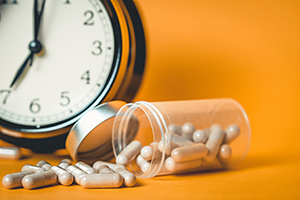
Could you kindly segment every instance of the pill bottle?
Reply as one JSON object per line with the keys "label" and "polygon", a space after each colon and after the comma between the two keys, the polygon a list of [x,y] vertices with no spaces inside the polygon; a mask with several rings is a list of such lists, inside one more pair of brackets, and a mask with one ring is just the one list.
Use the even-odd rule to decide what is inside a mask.
{"label": "pill bottle", "polygon": [[112,135],[112,143],[114,154],[116,158],[126,147],[130,143],[135,140],[139,141],[144,148],[151,146],[151,159],[141,157],[142,151],[138,150],[138,155],[132,158],[127,166],[137,177],[144,178],[150,178],[159,175],[175,174],[179,173],[203,171],[216,170],[229,168],[241,162],[245,157],[249,149],[251,135],[249,121],[246,113],[241,105],[237,101],[228,98],[224,99],[196,100],[155,102],[148,102],[142,101],[125,104],[117,113],[113,124]]}

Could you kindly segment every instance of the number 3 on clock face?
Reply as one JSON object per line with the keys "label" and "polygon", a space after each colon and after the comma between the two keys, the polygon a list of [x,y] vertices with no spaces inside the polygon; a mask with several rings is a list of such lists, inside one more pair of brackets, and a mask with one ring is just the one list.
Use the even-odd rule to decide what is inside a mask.
{"label": "number 3 on clock face", "polygon": [[[144,67],[145,53],[145,44],[142,26],[136,9],[133,3],[115,0],[111,1],[105,0],[59,0],[55,1],[47,0],[0,0],[0,122],[0,130],[2,139],[39,151],[40,148],[51,149],[61,148],[65,136],[71,125],[75,122],[86,112],[102,102],[117,98],[129,101],[133,98],[140,82]],[[54,147],[44,147],[50,138],[61,144]],[[42,147],[36,143],[44,143]]]}

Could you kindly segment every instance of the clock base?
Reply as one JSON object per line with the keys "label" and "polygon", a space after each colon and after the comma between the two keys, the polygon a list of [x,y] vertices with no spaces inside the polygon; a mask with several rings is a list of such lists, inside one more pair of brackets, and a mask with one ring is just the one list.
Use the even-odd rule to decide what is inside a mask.
{"label": "clock base", "polygon": [[6,142],[13,144],[17,146],[26,148],[30,149],[34,152],[39,153],[52,153],[56,150],[65,148],[65,141],[68,133],[52,137],[38,139],[20,138],[13,137],[0,133],[0,139]]}

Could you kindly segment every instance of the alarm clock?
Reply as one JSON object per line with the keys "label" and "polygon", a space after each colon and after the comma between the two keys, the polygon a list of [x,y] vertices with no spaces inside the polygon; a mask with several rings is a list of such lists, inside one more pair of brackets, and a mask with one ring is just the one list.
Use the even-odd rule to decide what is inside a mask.
{"label": "alarm clock", "polygon": [[146,53],[144,32],[139,13],[134,3],[130,0],[59,0],[55,1],[47,0],[0,0],[0,121],[0,139],[19,146],[31,149],[36,152],[51,152],[65,147],[65,139],[73,124],[87,112],[104,102],[116,99],[128,102],[132,100],[139,87],[144,70]]}

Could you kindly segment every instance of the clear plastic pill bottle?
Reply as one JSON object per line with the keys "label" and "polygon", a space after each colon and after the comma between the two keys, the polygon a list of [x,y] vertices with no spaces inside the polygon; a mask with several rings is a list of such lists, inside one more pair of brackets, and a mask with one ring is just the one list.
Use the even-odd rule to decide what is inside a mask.
{"label": "clear plastic pill bottle", "polygon": [[131,142],[135,140],[141,143],[142,149],[137,149],[135,156],[130,158],[131,159],[127,167],[137,176],[141,178],[149,178],[158,175],[175,174],[180,173],[212,170],[229,168],[241,162],[245,157],[249,150],[251,134],[249,121],[246,113],[241,105],[234,99],[224,99],[196,100],[155,102],[149,102],[141,101],[124,105],[118,112],[113,123],[112,137],[113,149],[116,158]]}

